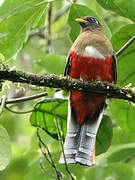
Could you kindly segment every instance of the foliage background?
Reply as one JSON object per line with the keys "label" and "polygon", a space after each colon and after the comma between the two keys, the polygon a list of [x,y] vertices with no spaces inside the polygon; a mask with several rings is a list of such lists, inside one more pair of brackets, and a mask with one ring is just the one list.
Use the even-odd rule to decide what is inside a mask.
{"label": "foliage background", "polygon": [[[67,55],[72,43],[75,39],[79,32],[79,27],[74,21],[75,18],[86,15],[91,15],[96,17],[101,21],[104,26],[106,34],[111,41],[115,51],[116,51],[135,34],[135,0],[126,1],[124,0],[78,0],[75,5],[66,0],[54,0],[52,3],[52,18],[51,31],[48,30],[48,11],[49,5],[47,0],[1,0],[0,5],[0,59],[9,64],[12,69],[15,67],[19,69],[39,74],[49,74],[53,73],[59,75],[63,74],[65,64]],[[51,176],[56,174],[42,155],[38,146],[36,134],[36,128],[31,126],[31,123],[42,127],[43,121],[39,122],[39,119],[43,119],[43,114],[38,110],[37,118],[35,118],[29,114],[14,114],[4,109],[0,117],[0,179],[8,180],[15,179],[13,180],[49,179],[55,179]],[[102,146],[108,142],[111,144],[107,152],[97,156],[97,165],[92,168],[82,167],[73,165],[69,165],[70,171],[79,179],[83,180],[87,179],[98,180],[113,180],[126,179],[135,180],[135,174],[135,124],[134,120],[135,114],[134,104],[121,100],[112,100],[106,112],[108,121],[111,119],[110,130],[102,140],[102,134],[100,134]],[[118,59],[118,83],[123,87],[130,87],[134,88],[135,82],[135,62],[135,43],[134,43],[120,55]],[[51,98],[54,94],[55,90],[46,88],[32,87],[25,85],[13,85],[8,82],[3,85],[1,95],[6,94],[8,98],[14,98],[46,91]],[[59,165],[58,162],[61,151],[59,142],[51,137],[46,133],[42,133],[42,137],[49,148],[58,169],[64,173],[67,178],[69,178],[64,166]],[[11,105],[10,107],[17,111],[24,111],[32,108],[37,101]],[[57,21],[53,22],[60,11],[68,6],[71,6],[69,10],[60,17]],[[56,109],[58,114],[63,113],[62,118],[66,116],[66,103],[58,109]],[[49,124],[49,119],[53,119],[52,109],[48,110],[50,107],[48,104],[47,110],[52,114],[46,120]],[[42,159],[45,167],[44,172],[40,166],[40,159]],[[45,113],[46,107],[44,103],[39,109]],[[48,129],[54,133],[55,129],[48,125]],[[113,129],[113,137],[108,134]],[[38,33],[45,26],[45,30]]]}

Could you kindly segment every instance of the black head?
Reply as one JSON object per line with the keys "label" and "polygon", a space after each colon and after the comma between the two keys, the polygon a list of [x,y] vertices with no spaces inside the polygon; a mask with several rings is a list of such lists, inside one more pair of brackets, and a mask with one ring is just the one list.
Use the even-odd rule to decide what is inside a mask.
{"label": "black head", "polygon": [[81,26],[83,31],[90,30],[92,30],[102,28],[102,26],[98,20],[94,17],[87,16],[85,17],[76,19],[76,20],[80,25]]}

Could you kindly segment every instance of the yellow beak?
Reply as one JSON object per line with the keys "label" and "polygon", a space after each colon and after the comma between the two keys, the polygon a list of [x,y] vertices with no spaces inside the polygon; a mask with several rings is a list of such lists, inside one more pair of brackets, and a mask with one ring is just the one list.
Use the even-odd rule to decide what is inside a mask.
{"label": "yellow beak", "polygon": [[85,20],[80,18],[75,19],[76,22],[81,23],[85,23],[89,22]]}

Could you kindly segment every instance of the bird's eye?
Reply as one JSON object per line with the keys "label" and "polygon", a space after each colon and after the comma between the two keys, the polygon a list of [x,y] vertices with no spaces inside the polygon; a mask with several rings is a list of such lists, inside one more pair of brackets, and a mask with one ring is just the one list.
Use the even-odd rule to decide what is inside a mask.
{"label": "bird's eye", "polygon": [[97,20],[94,18],[92,18],[92,22],[97,23],[95,24],[99,24],[98,20]]}

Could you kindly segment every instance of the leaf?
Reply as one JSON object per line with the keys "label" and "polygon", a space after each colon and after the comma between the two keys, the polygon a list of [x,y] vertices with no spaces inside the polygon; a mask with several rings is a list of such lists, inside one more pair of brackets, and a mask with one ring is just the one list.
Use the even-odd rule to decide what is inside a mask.
{"label": "leaf", "polygon": [[11,149],[10,145],[9,138],[8,134],[5,128],[0,124],[0,171],[4,170],[7,166],[9,164],[11,157]]}
{"label": "leaf", "polygon": [[[130,83],[132,83],[133,86],[135,86],[135,80],[134,82],[135,76],[135,62],[134,64],[135,58],[135,41],[125,50],[122,53],[118,58],[118,67],[117,65],[118,73],[118,83],[122,86],[126,85]],[[114,50],[117,51],[130,39],[135,35],[135,24],[130,24],[123,27],[117,32],[112,36],[111,40]]]}
{"label": "leaf", "polygon": [[57,119],[58,123],[59,123],[64,136],[64,138],[66,134],[67,114],[67,107],[68,101],[65,99],[61,99],[54,98],[50,99],[47,99],[43,101],[36,104],[34,108],[34,112],[32,112],[32,114],[30,118],[30,121],[33,126],[37,126],[45,129],[45,130],[48,134],[54,138],[58,139],[57,132],[56,124],[55,122],[55,118]]}
{"label": "leaf", "polygon": [[113,131],[113,135],[112,144],[118,146],[116,145],[123,144],[134,143],[134,137],[135,137],[134,133],[129,132],[131,131],[126,131],[126,132],[121,129],[122,128],[116,127],[118,128],[114,128]]}
{"label": "leaf", "polygon": [[128,18],[129,18],[133,21],[135,21],[135,1],[133,0],[128,1],[122,0],[97,0],[98,3],[104,8],[108,10],[114,11],[115,12],[121,16]]}
{"label": "leaf", "polygon": [[129,105],[126,101],[120,100],[116,100],[114,101],[109,105],[109,109],[112,114],[112,116],[114,119],[122,129],[123,130],[127,133],[135,134],[135,125],[134,121],[135,113],[135,107],[130,104]]}
{"label": "leaf", "polygon": [[96,155],[102,154],[103,153],[107,151],[111,144],[113,133],[112,126],[112,122],[109,116],[105,115],[104,115],[99,128],[96,139]]}
{"label": "leaf", "polygon": [[107,166],[104,168],[104,172],[102,178],[104,180],[118,180],[122,179],[123,180],[133,180],[132,178],[133,174],[133,170],[132,170],[131,166],[127,165],[129,164],[121,163],[114,163],[114,164]]}
{"label": "leaf", "polygon": [[[39,127],[44,128],[47,133],[54,138],[58,139],[57,130],[56,126],[55,119],[56,118],[61,128],[62,132],[65,138],[66,133],[67,121],[67,109],[68,103],[67,99],[60,99],[54,98],[52,99],[47,99],[43,101],[36,104],[33,111],[31,116],[30,119],[31,125]],[[108,116],[104,116],[101,122],[98,133],[97,134],[96,151],[96,155],[106,152],[109,147],[111,143],[112,137],[112,125],[111,120]]]}
{"label": "leaf", "polygon": [[[34,178],[34,180],[49,180],[56,179],[55,176],[52,166],[51,168],[50,165],[46,160],[45,168],[41,171],[41,167],[40,164],[42,161],[41,159],[37,158],[36,158],[34,162],[31,163],[29,167],[27,172],[26,172],[24,177],[23,180],[33,180],[33,176]],[[43,165],[42,165],[43,167],[45,166]]]}
{"label": "leaf", "polygon": [[75,22],[75,19],[80,17],[87,16],[93,16],[97,18],[101,23],[103,26],[108,37],[109,38],[111,37],[111,33],[108,27],[100,16],[95,13],[94,11],[83,5],[75,4],[73,3],[71,6],[69,15],[68,19],[68,23],[71,28],[71,30],[69,34],[70,37],[73,42],[74,42],[77,37],[78,36],[80,31],[80,27],[78,23]]}
{"label": "leaf", "polygon": [[64,69],[66,65],[66,61],[67,57],[64,55],[56,53],[53,53],[45,54],[44,49],[37,44],[36,43],[37,40],[33,42],[29,41],[25,47],[23,49],[23,53],[28,53],[31,58],[33,64],[32,65],[32,69],[34,72],[37,71],[37,68],[40,68],[38,73],[55,74],[59,75],[64,74]]}
{"label": "leaf", "polygon": [[46,72],[46,73],[51,74],[53,74],[60,75],[64,73],[64,70],[66,62],[66,56],[57,54],[49,54],[45,56],[44,55],[44,60],[40,61],[38,64],[45,68]]}
{"label": "leaf", "polygon": [[109,163],[116,163],[117,162],[129,160],[129,158],[135,158],[135,147],[126,147],[128,148],[124,148],[112,153],[107,159]]}
{"label": "leaf", "polygon": [[35,1],[29,0],[22,0],[19,4],[17,0],[11,0],[8,5],[8,0],[6,0],[3,4],[0,9],[0,31],[1,35],[0,42],[0,52],[4,55],[6,60],[10,59],[17,54],[22,47],[23,45],[26,41],[31,30],[34,29],[41,27],[44,25],[45,13],[47,5],[46,1],[40,0],[33,0]]}

